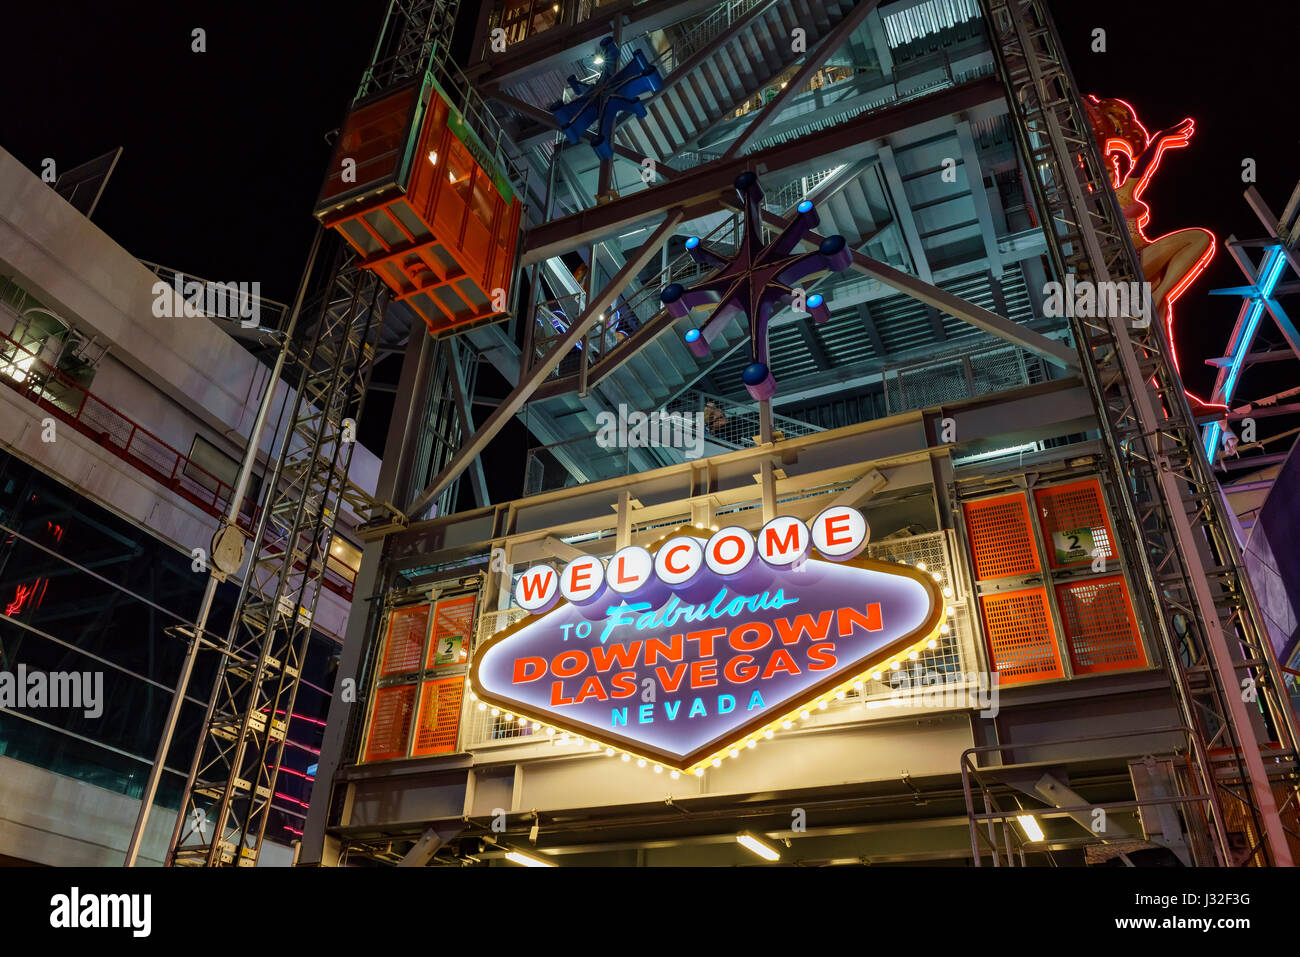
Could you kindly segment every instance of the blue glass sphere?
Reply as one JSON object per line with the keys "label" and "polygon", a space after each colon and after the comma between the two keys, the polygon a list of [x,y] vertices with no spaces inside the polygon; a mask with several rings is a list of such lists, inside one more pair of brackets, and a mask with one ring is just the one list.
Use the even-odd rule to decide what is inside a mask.
{"label": "blue glass sphere", "polygon": [[825,255],[832,255],[837,253],[845,247],[846,241],[842,235],[833,235],[823,240],[819,245],[819,251]]}

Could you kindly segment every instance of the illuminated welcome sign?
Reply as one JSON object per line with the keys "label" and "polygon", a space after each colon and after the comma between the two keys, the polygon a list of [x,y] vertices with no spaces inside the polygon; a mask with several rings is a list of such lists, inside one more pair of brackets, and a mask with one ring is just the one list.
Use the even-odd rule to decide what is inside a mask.
{"label": "illuminated welcome sign", "polygon": [[773,519],[756,534],[734,526],[712,533],[682,526],[650,550],[635,545],[619,550],[607,561],[583,555],[559,569],[544,564],[527,569],[515,588],[515,603],[534,614],[484,643],[471,665],[471,688],[481,703],[656,765],[700,774],[790,724],[820,702],[833,699],[862,679],[899,664],[924,646],[933,647],[943,625],[944,600],[934,576],[919,568],[858,557],[870,536],[866,521],[856,509],[833,506],[807,525],[791,516]]}

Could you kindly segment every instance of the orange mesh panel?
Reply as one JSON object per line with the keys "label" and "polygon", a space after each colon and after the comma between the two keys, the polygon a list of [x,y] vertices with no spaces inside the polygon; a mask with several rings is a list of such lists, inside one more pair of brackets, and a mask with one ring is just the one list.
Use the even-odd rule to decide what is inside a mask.
{"label": "orange mesh panel", "polygon": [[471,594],[437,603],[434,615],[434,631],[425,668],[431,668],[467,663],[472,639],[475,615],[476,596]]}
{"label": "orange mesh panel", "polygon": [[447,182],[445,163],[446,147],[444,141],[446,130],[447,106],[440,96],[435,93],[431,96],[425,113],[413,169],[407,189],[408,198],[412,198],[412,205],[422,214],[427,214],[428,210],[425,205],[415,201],[414,197],[426,197],[430,195],[439,181]]}
{"label": "orange mesh panel", "polygon": [[1007,495],[965,503],[963,507],[974,559],[976,578],[983,580],[1033,572],[1040,569],[1032,538],[1029,514],[1024,495],[1020,492]]}
{"label": "orange mesh panel", "polygon": [[991,659],[1002,685],[1052,678],[1064,677],[1044,588],[1036,588],[1019,591],[981,596],[981,605]]}
{"label": "orange mesh panel", "polygon": [[395,609],[390,615],[383,659],[380,672],[382,676],[419,670],[430,613],[430,605],[422,605]]}
{"label": "orange mesh panel", "polygon": [[[404,134],[410,121],[416,89],[409,87],[394,94],[352,111],[346,119],[334,152],[334,158],[321,195],[320,204],[357,187],[386,177],[394,178],[404,145]],[[355,160],[355,170],[349,170],[349,180],[343,180],[344,158]]]}
{"label": "orange mesh panel", "polygon": [[1052,567],[1066,567],[1093,561],[1093,548],[1102,550],[1100,557],[1115,558],[1114,539],[1098,481],[1093,478],[1077,482],[1045,488],[1034,493],[1041,521],[1047,553]]}
{"label": "orange mesh panel", "polygon": [[370,728],[364,760],[368,762],[401,757],[405,757],[415,696],[416,686],[411,684],[378,689],[373,699]]}
{"label": "orange mesh panel", "polygon": [[1144,667],[1147,663],[1139,637],[1125,583],[1120,576],[1067,583],[1056,586],[1058,604],[1074,670],[1078,674],[1090,674]]}
{"label": "orange mesh panel", "polygon": [[423,683],[420,707],[412,754],[417,756],[452,752],[456,750],[458,729],[462,704],[464,681],[462,677],[429,680]]}

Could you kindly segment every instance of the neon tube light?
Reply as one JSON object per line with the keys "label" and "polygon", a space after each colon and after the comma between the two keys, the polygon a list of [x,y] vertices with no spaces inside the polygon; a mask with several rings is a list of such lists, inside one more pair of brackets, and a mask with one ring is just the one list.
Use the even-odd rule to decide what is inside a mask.
{"label": "neon tube light", "polygon": [[[1258,294],[1251,297],[1252,303],[1232,357],[1221,393],[1225,410],[1230,402],[1247,354],[1265,307],[1266,301],[1272,297],[1283,272],[1287,261],[1280,246],[1269,247],[1260,274],[1265,277],[1258,289]],[[1213,422],[1206,430],[1205,449],[1207,457],[1213,461],[1222,430],[1220,422]]]}
{"label": "neon tube light", "polygon": [[[1138,117],[1136,109],[1123,98],[1114,97],[1109,99],[1122,105],[1142,138],[1141,148],[1135,151],[1135,144],[1121,137],[1107,137],[1103,144],[1103,153],[1113,176],[1111,187],[1117,191],[1123,187],[1140,155],[1150,146],[1152,137]],[[1147,187],[1159,167],[1167,149],[1187,147],[1196,125],[1192,121],[1185,131],[1165,136],[1157,145],[1155,155],[1131,192],[1131,202],[1142,208],[1134,224],[1138,236],[1149,246],[1154,242],[1145,233],[1151,218],[1151,207],[1141,199]],[[1209,231],[1195,226],[1185,229],[1172,231],[1154,241],[1194,229],[1204,232],[1210,239],[1209,247],[1176,285],[1165,296],[1165,329],[1174,366],[1181,382],[1180,362],[1173,336],[1174,303],[1208,266],[1217,249],[1217,238]],[[1216,403],[1207,403],[1184,388],[1184,394],[1202,406],[1219,407]],[[1122,154],[1128,159],[1128,168],[1121,179],[1118,154]],[[1089,94],[1088,98],[1094,105],[1101,102],[1097,96]]]}

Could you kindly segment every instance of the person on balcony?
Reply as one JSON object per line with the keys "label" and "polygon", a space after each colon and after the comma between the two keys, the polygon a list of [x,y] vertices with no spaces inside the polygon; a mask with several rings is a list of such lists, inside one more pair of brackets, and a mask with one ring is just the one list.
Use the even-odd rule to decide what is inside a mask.
{"label": "person on balcony", "polygon": [[715,435],[721,435],[721,430],[726,427],[729,421],[726,415],[715,400],[710,399],[706,403],[704,414],[706,430]]}

